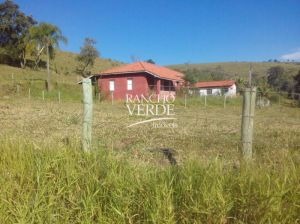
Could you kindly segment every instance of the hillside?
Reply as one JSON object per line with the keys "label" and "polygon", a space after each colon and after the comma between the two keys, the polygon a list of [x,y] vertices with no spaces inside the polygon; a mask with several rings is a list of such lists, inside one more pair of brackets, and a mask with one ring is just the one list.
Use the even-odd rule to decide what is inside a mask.
{"label": "hillside", "polygon": [[[45,89],[45,83],[44,81],[47,74],[45,68],[39,69],[37,71],[29,68],[23,69],[6,65],[0,64],[0,97],[7,97],[17,93],[18,90],[20,95],[27,95],[29,87],[33,94],[40,96],[42,91]],[[67,97],[74,99],[80,98],[80,87],[76,84],[81,78],[75,71],[77,63],[75,53],[58,51],[56,54],[55,58],[51,63],[52,81],[56,91],[60,91]],[[168,67],[184,72],[184,73],[189,70],[197,69],[198,73],[195,75],[204,76],[211,73],[222,74],[217,78],[228,79],[236,79],[239,77],[247,78],[250,62],[226,62],[222,63],[190,64],[169,65]],[[256,62],[252,63],[253,73],[255,77],[265,76],[269,68],[273,66],[280,66],[284,68],[285,74],[290,80],[300,69],[300,63],[288,63]],[[112,67],[117,66],[123,63],[109,59],[97,58],[94,66],[92,72],[97,73]]]}
{"label": "hillside", "polygon": [[[58,51],[55,55],[55,59],[51,63],[50,67],[52,74],[53,80],[54,82],[63,80],[67,82],[73,83],[77,81],[78,78],[75,72],[77,64],[76,58],[77,54],[69,52]],[[38,70],[34,70],[29,68],[23,69],[2,64],[0,64],[0,80],[2,85],[7,81],[11,81],[12,77],[18,80],[29,79],[44,79],[46,75],[46,69],[42,68]],[[99,72],[118,65],[123,64],[114,60],[101,58],[97,58],[93,67],[92,72],[95,73]]]}
{"label": "hillside", "polygon": [[186,64],[170,65],[169,67],[177,70],[184,71],[191,69],[196,69],[200,71],[207,72],[219,72],[225,74],[225,78],[247,77],[249,70],[250,64],[252,65],[252,69],[253,73],[259,77],[266,75],[268,69],[273,66],[282,66],[284,69],[287,76],[294,76],[300,69],[300,63],[286,63],[282,62],[278,63],[272,62],[221,62],[219,63],[214,63],[192,64]]}
{"label": "hillside", "polygon": [[[75,71],[77,64],[76,58],[77,54],[69,52],[58,51],[56,54],[54,61],[52,65],[52,69],[55,70],[56,73],[61,74],[69,75],[70,74],[75,74]],[[121,62],[115,61],[111,59],[97,58],[95,62],[94,66],[92,70],[92,73],[96,73],[118,65],[122,64]]]}
{"label": "hillside", "polygon": [[[22,96],[28,95],[28,89],[30,88],[32,94],[41,95],[41,91],[45,88],[45,80],[47,73],[45,67],[38,70],[34,70],[30,68],[23,69],[16,67],[9,66],[4,64],[0,64],[0,97],[7,97],[11,96],[15,94]],[[51,63],[50,67],[52,75],[52,82],[54,85],[54,91],[60,91],[71,98],[78,98],[80,90],[78,85],[76,85],[77,81],[80,80],[80,76],[75,73],[76,65],[77,65],[76,58],[76,53],[64,52],[58,51],[60,52],[56,52],[55,59]],[[96,73],[104,70],[121,64],[122,63],[109,59],[97,58],[93,67],[92,72]]]}

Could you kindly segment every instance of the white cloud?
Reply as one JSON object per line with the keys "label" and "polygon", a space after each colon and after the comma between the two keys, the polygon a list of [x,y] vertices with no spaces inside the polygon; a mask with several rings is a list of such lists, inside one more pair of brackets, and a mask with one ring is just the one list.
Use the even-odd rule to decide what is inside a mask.
{"label": "white cloud", "polygon": [[282,55],[280,58],[283,60],[292,60],[299,61],[300,59],[300,51],[299,49],[295,52],[291,53]]}

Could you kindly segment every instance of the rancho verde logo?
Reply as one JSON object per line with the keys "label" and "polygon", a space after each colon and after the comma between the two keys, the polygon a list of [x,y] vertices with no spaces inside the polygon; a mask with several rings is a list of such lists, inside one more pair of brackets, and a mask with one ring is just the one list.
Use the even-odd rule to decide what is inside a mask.
{"label": "rancho verde logo", "polygon": [[163,94],[165,95],[157,94],[152,94],[148,96],[144,96],[143,94],[139,95],[126,94],[126,107],[130,116],[136,116],[145,117],[146,119],[129,125],[126,127],[130,127],[146,123],[152,122],[152,128],[175,128],[179,125],[173,122],[169,122],[176,120],[174,108],[175,108],[174,101],[175,103],[175,95],[171,94]]}

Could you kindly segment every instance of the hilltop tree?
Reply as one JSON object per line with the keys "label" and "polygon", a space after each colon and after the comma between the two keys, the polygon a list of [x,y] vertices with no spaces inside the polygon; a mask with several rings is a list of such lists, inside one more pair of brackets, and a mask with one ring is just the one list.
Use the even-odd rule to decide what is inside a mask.
{"label": "hilltop tree", "polygon": [[145,62],[153,64],[155,64],[155,61],[151,59],[146,60]]}
{"label": "hilltop tree", "polygon": [[47,91],[51,90],[52,88],[51,84],[50,63],[50,59],[54,58],[55,49],[59,47],[59,42],[63,42],[66,43],[67,41],[66,37],[63,36],[61,31],[57,26],[47,23],[40,23],[39,25],[35,26],[30,29],[30,36],[32,40],[36,45],[38,49],[38,55],[45,53],[47,57],[47,74],[46,85]]}
{"label": "hilltop tree", "polygon": [[78,60],[79,64],[77,68],[77,73],[78,73],[84,77],[87,77],[91,75],[91,70],[94,64],[96,58],[99,57],[99,53],[97,49],[95,47],[96,42],[94,39],[90,38],[85,38],[83,47],[81,47],[81,49],[80,53],[77,57],[77,62]]}
{"label": "hilltop tree", "polygon": [[23,68],[26,62],[26,50],[28,46],[29,42],[28,37],[29,28],[33,26],[37,22],[30,16],[28,16],[19,10],[19,6],[12,1],[6,0],[5,2],[0,4],[0,18],[1,16],[0,25],[0,42],[1,54],[9,61],[18,61]]}

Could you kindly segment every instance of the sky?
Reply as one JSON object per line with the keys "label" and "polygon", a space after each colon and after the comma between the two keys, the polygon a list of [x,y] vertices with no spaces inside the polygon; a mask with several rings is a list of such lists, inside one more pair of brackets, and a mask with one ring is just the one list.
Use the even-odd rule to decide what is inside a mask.
{"label": "sky", "polygon": [[38,22],[47,22],[57,25],[68,39],[68,45],[61,45],[62,50],[79,53],[85,37],[91,37],[97,41],[97,47],[103,58],[109,58],[128,63],[134,60],[144,60],[151,59],[162,65],[189,63],[224,62],[233,61],[266,61],[270,59],[289,60],[300,60],[300,0],[174,0],[31,0],[15,0],[23,12],[34,17]]}

